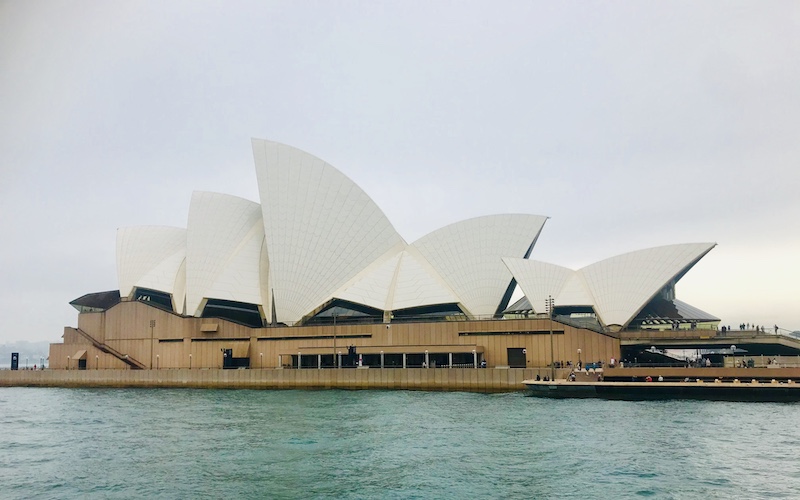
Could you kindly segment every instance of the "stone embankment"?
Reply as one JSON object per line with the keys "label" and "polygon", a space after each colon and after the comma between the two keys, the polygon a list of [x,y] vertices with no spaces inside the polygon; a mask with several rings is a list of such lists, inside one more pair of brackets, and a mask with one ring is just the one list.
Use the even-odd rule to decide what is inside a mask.
{"label": "stone embankment", "polygon": [[519,391],[524,389],[523,380],[535,378],[537,374],[544,376],[549,372],[545,369],[497,368],[484,369],[466,368],[421,368],[417,369],[256,369],[234,370],[210,369],[128,370],[48,370],[40,371],[24,370],[18,371],[0,370],[0,386],[41,387],[189,388],[264,389],[364,389],[454,391],[490,393]]}

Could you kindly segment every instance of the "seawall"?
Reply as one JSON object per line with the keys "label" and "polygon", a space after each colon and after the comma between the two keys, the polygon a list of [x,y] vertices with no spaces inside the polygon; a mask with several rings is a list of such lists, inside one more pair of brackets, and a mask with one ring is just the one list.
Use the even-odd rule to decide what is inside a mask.
{"label": "seawall", "polygon": [[535,378],[537,374],[546,375],[548,370],[512,368],[485,369],[465,368],[413,368],[409,369],[256,369],[234,370],[210,369],[126,370],[46,370],[42,371],[22,370],[18,371],[0,370],[0,387],[60,387],[87,388],[91,387],[170,388],[282,389],[348,389],[357,390],[370,389],[480,392],[485,393],[524,391],[523,380]]}

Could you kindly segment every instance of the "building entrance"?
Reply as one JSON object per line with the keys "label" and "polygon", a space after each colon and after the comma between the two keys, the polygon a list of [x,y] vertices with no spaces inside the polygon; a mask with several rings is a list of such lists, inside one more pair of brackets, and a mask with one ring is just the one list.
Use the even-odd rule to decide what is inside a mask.
{"label": "building entrance", "polygon": [[523,348],[507,348],[508,361],[509,367],[514,368],[526,368],[526,350]]}

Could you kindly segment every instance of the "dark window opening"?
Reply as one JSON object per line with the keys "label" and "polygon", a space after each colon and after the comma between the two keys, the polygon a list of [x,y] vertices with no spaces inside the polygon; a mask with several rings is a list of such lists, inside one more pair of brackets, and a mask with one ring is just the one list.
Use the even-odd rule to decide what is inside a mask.
{"label": "dark window opening", "polygon": [[255,328],[259,328],[263,326],[261,315],[257,305],[253,304],[217,299],[209,299],[204,307],[202,315],[203,318],[218,318],[228,320],[243,325]]}
{"label": "dark window opening", "polygon": [[137,288],[134,295],[134,300],[146,303],[165,310],[171,311],[173,310],[171,296],[170,294],[164,292],[143,288]]}
{"label": "dark window opening", "polygon": [[392,316],[392,322],[435,321],[463,321],[468,319],[462,310],[454,303],[449,304],[441,304],[397,310],[393,311]]}
{"label": "dark window opening", "polygon": [[336,324],[382,323],[383,319],[383,311],[360,304],[338,299],[335,299],[324,309],[305,322],[305,325],[332,325],[335,317]]}

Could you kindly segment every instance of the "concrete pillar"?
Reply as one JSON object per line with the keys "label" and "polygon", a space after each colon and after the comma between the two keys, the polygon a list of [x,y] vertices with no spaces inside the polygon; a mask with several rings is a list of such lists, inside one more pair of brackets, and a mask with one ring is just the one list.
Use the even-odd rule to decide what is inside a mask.
{"label": "concrete pillar", "polygon": [[402,362],[403,362],[402,366],[404,369],[407,368],[407,358],[406,353],[403,353],[402,356]]}
{"label": "concrete pillar", "polygon": [[380,366],[383,370],[384,366],[384,352],[382,351],[380,351]]}
{"label": "concrete pillar", "polygon": [[321,369],[321,354],[318,354],[317,357],[318,365],[318,369]]}
{"label": "concrete pillar", "polygon": [[449,366],[447,367],[452,368],[453,366],[453,353],[449,353]]}
{"label": "concrete pillar", "polygon": [[478,369],[477,354],[476,350],[472,350],[473,356],[473,358],[474,368]]}
{"label": "concrete pillar", "polygon": [[429,368],[430,366],[429,358],[429,354],[428,350],[425,350],[425,368]]}
{"label": "concrete pillar", "polygon": [[302,356],[301,352],[298,352],[298,365],[297,369],[301,369],[302,365],[301,360],[301,356]]}

